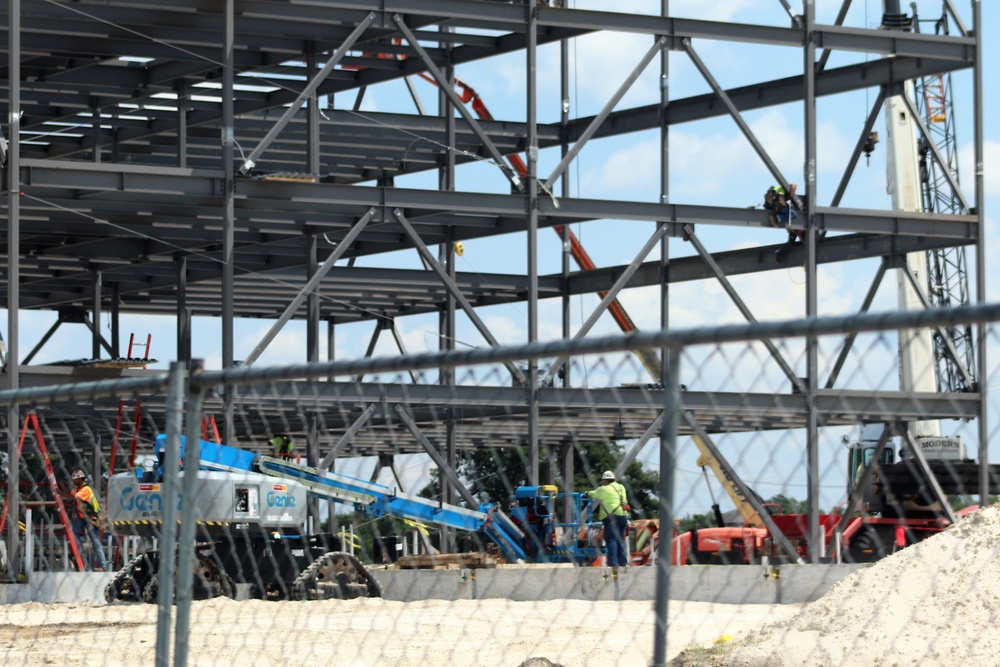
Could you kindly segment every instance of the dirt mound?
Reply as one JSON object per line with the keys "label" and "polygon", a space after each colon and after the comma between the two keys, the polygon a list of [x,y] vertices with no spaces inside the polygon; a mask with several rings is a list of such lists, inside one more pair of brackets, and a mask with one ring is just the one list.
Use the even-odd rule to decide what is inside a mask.
{"label": "dirt mound", "polygon": [[803,607],[799,614],[787,620],[766,625],[735,642],[709,648],[691,647],[670,663],[674,665],[709,665],[777,667],[808,665],[824,666],[961,665],[995,664],[1000,648],[1000,638],[994,630],[1000,617],[1000,535],[1000,507],[995,505],[972,514],[945,531],[886,558],[845,578],[820,599]]}

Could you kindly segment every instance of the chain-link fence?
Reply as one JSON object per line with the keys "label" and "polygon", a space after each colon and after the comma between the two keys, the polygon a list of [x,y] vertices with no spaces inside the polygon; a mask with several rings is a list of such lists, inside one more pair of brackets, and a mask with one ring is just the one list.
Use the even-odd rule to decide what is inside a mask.
{"label": "chain-link fence", "polygon": [[932,338],[956,322],[978,325],[979,353],[996,347],[999,306],[724,327],[411,356],[218,371],[194,369],[0,393],[19,465],[5,465],[7,488],[20,491],[3,506],[5,572],[1,660],[6,664],[212,664],[246,659],[254,664],[540,666],[684,664],[990,664],[995,660],[996,508],[975,511],[983,490],[1000,488],[989,445],[996,432],[996,402],[987,392],[997,372],[980,361],[969,368],[970,392],[937,392]]}

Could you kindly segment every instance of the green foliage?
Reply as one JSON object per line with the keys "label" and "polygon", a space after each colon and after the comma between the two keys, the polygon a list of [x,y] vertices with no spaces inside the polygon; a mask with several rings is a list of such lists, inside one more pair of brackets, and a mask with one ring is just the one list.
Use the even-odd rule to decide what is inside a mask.
{"label": "green foliage", "polygon": [[[782,494],[778,494],[765,501],[766,504],[779,505],[785,514],[803,514],[808,513],[808,501],[790,498]],[[777,508],[772,508],[771,513],[777,513]]]}
{"label": "green foliage", "polygon": [[680,519],[680,524],[679,531],[682,533],[716,526],[714,515],[710,513],[705,514],[696,514],[686,516]]}

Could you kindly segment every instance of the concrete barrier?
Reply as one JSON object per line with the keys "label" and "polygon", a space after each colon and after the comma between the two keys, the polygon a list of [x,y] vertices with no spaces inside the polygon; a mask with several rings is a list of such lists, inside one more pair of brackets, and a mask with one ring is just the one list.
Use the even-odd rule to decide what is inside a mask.
{"label": "concrete barrier", "polygon": [[[631,567],[615,576],[610,568],[601,568],[543,565],[523,565],[485,569],[417,570],[374,569],[373,573],[382,585],[385,599],[408,602],[427,599],[466,600],[501,598],[519,601],[566,599],[589,600],[655,600],[656,570],[651,566]],[[749,604],[802,603],[816,600],[843,578],[866,565],[784,565],[779,568],[759,566],[709,566],[673,567],[670,580],[670,599]],[[115,573],[40,573],[32,573],[29,583],[0,585],[0,604],[31,602],[104,604],[104,589]]]}
{"label": "concrete barrier", "polygon": [[[562,599],[605,600],[655,600],[656,574],[654,567],[631,567],[615,577],[609,568],[585,568],[528,565],[474,570],[377,570],[373,573],[382,585],[385,599],[404,601],[428,599],[463,600],[503,598],[519,601]],[[756,604],[801,603],[816,600],[843,578],[865,565],[784,565],[780,567],[748,566],[687,566],[672,569],[670,581],[670,599],[728,603]]]}

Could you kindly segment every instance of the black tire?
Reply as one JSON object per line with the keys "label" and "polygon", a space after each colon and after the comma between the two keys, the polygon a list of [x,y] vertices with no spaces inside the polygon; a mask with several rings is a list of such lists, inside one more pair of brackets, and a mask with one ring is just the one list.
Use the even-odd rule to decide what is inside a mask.
{"label": "black tire", "polygon": [[895,529],[890,526],[870,526],[861,529],[852,539],[847,554],[847,561],[855,563],[868,563],[877,561],[892,553],[895,549]]}
{"label": "black tire", "polygon": [[159,574],[155,574],[147,584],[142,593],[142,601],[148,604],[158,604]]}

